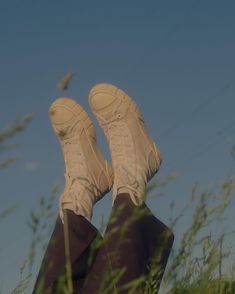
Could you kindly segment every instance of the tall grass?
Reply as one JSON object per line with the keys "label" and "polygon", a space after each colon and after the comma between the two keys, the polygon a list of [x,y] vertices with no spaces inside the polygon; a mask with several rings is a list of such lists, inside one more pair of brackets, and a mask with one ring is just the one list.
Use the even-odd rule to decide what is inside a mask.
{"label": "tall grass", "polygon": [[[230,204],[233,193],[234,178],[230,178],[220,185],[199,193],[196,186],[193,187],[189,203],[186,204],[175,218],[171,220],[171,228],[176,236],[179,227],[186,217],[188,210],[192,213],[191,221],[172,251],[167,270],[164,275],[162,283],[162,293],[175,294],[235,294],[235,264],[231,254],[231,250],[226,249],[224,245],[229,234],[235,233],[227,231],[224,221],[226,211]],[[58,189],[54,188],[49,198],[41,198],[38,204],[38,208],[30,214],[28,225],[31,229],[32,233],[32,238],[29,248],[29,252],[28,259],[22,263],[20,270],[20,279],[19,283],[12,292],[13,294],[22,293],[27,293],[36,254],[45,250],[51,230],[52,221],[55,215],[55,197],[58,193]],[[123,286],[121,290],[125,289],[130,293],[139,293],[148,294],[157,293],[159,286],[159,282],[157,278],[159,275],[158,258],[160,257],[155,255],[150,265],[148,276],[142,276],[135,280]],[[26,128],[31,119],[30,115],[9,125],[0,132],[0,153],[18,146],[15,144],[7,144],[9,139]],[[113,270],[111,264],[107,268],[106,273],[100,283],[100,293],[104,294],[113,291],[107,287],[107,281],[117,294],[121,289],[116,289],[115,285],[123,275],[125,269],[117,269]],[[66,247],[67,264],[65,276],[61,277],[58,287],[58,293],[66,293],[70,294],[73,292],[71,280],[71,266],[69,262],[69,245],[67,242]],[[98,239],[92,243],[89,263],[91,264],[97,251],[110,237],[115,232],[111,230],[105,237],[103,241]],[[124,237],[126,230],[131,223],[142,217],[143,211],[139,210],[131,216],[125,226],[119,229],[120,233],[120,242],[125,242]],[[0,169],[9,167],[16,159],[16,157],[6,157],[0,163]],[[15,209],[11,207],[0,211],[0,220],[8,216]],[[153,192],[158,193],[159,184],[148,186],[146,195]],[[116,212],[110,222],[114,222],[121,210]],[[37,292],[44,293],[43,286],[43,282]],[[65,227],[65,240],[68,240],[66,226]],[[159,248],[158,255],[162,255]],[[144,289],[139,290],[144,284]],[[115,252],[109,253],[115,255]]]}
{"label": "tall grass", "polygon": [[[185,218],[185,214],[189,209],[192,213],[192,219],[177,245],[172,251],[167,270],[162,283],[162,293],[175,294],[184,294],[188,293],[197,294],[235,294],[235,288],[234,276],[235,262],[231,258],[230,252],[225,250],[223,245],[228,233],[234,233],[225,230],[224,223],[226,211],[230,204],[233,192],[234,178],[230,178],[220,185],[207,190],[201,193],[197,193],[197,187],[193,186],[190,200],[175,218],[171,220],[171,228],[177,236],[178,227]],[[158,265],[158,259],[161,254],[161,248],[164,248],[164,242],[167,238],[167,235],[157,253],[159,255],[154,257],[150,267],[148,276],[142,276],[135,280],[125,285],[120,289],[113,290],[126,269],[113,269],[111,264],[107,266],[107,269],[102,279],[100,279],[100,293],[104,294],[113,293],[121,293],[120,291],[125,289],[129,293],[139,293],[148,294],[157,293],[159,288],[159,282],[157,278],[161,273],[158,272],[162,270]],[[103,241],[98,240],[92,244],[91,253],[94,252],[110,238],[114,232],[118,229],[120,234],[120,242],[125,242],[124,238],[127,228],[134,221],[143,216],[143,210],[138,210],[131,216],[126,224],[120,228],[114,228],[105,237]],[[71,279],[71,273],[69,269],[62,280],[64,284],[69,285],[67,278]],[[119,208],[110,221],[112,224],[121,212],[122,207]],[[58,293],[72,293],[71,285],[63,291],[60,289]],[[230,264],[231,269],[229,273],[224,266],[224,264]],[[111,260],[116,253],[114,249],[114,252],[109,252]],[[149,189],[148,193],[154,189],[154,186]]]}
{"label": "tall grass", "polygon": [[[225,293],[230,294],[235,293],[234,270],[227,275],[222,264],[229,261],[233,268],[235,264],[230,253],[223,248],[223,241],[229,233],[223,224],[226,211],[230,204],[234,183],[234,177],[225,182],[216,189],[210,189],[197,195],[195,186],[192,191],[192,197],[190,203],[185,206],[187,208],[194,204],[194,210],[191,223],[184,233],[179,243],[179,247],[172,252],[170,266],[164,278],[164,282],[172,287],[168,294],[198,293],[213,294]],[[180,214],[171,224],[174,229],[184,214]]]}
{"label": "tall grass", "polygon": [[[6,169],[12,166],[17,160],[17,156],[7,156],[6,153],[13,150],[17,149],[19,146],[19,144],[11,143],[11,140],[18,134],[24,131],[28,126],[32,119],[32,114],[27,114],[22,118],[18,118],[4,127],[0,132],[0,170],[2,173]],[[23,262],[20,271],[20,282],[18,286],[12,291],[13,294],[22,293],[28,288],[28,284],[30,275],[23,277],[23,272],[26,264],[27,263]],[[12,213],[13,213],[16,207],[12,206],[13,207],[7,207],[3,209],[0,209],[0,222],[7,217]]]}

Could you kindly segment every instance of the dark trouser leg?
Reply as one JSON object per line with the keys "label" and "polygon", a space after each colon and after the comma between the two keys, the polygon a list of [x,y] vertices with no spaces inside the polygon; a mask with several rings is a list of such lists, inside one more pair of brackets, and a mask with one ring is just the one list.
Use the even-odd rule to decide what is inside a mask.
{"label": "dark trouser leg", "polygon": [[[82,292],[84,294],[98,294],[128,293],[128,291],[133,290],[133,293],[142,293],[144,287],[146,287],[146,281],[152,277],[155,291],[150,293],[157,293],[159,289],[161,281],[173,243],[173,235],[171,231],[152,214],[145,204],[140,207],[135,206],[132,202],[128,194],[120,194],[116,198],[108,226],[107,227],[103,243],[97,255],[92,267],[87,276]],[[134,290],[133,284],[129,290],[123,287],[134,280],[139,282],[139,286]],[[153,269],[157,269],[155,272]]]}
{"label": "dark trouser leg", "polygon": [[[81,289],[83,282],[88,270],[88,257],[90,249],[90,245],[95,238],[99,236],[99,234],[95,227],[87,220],[82,216],[74,214],[71,210],[66,210],[67,212],[68,236],[71,268],[72,272],[72,279],[74,291],[76,294]],[[58,218],[48,246],[35,284],[33,293],[47,294],[52,293],[60,293],[57,289],[59,281],[65,274],[66,261],[65,246],[65,237],[64,231],[65,225],[63,225],[59,217]],[[67,282],[61,282],[65,284]]]}

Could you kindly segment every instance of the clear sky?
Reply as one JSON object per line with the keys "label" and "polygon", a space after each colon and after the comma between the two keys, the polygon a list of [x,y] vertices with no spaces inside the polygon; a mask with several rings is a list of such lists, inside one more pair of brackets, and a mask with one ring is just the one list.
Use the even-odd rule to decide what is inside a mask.
{"label": "clear sky", "polygon": [[[91,114],[88,106],[87,95],[93,85],[100,82],[108,82],[119,86],[133,97],[142,110],[149,132],[158,143],[163,155],[163,165],[157,177],[162,178],[174,172],[179,174],[178,178],[165,189],[166,195],[160,199],[148,202],[151,208],[162,221],[169,223],[169,202],[176,201],[176,213],[188,201],[193,183],[197,182],[199,191],[203,190],[214,183],[222,182],[234,172],[234,162],[231,155],[231,150],[235,140],[234,136],[235,124],[234,110],[235,106],[235,17],[235,2],[231,0],[196,0],[103,1],[78,0],[70,1],[32,1],[0,1],[0,103],[0,123],[1,129],[16,117],[32,112],[35,116],[27,131],[10,141],[22,144],[14,153],[20,157],[18,161],[13,167],[1,172],[0,196],[2,209],[17,204],[17,210],[0,223],[0,291],[7,294],[19,281],[21,263],[26,258],[31,235],[26,223],[31,210],[36,210],[40,195],[48,196],[53,186],[58,183],[63,185],[63,160],[59,145],[53,133],[48,116],[48,108],[54,99],[63,95],[57,88],[57,82],[71,69],[76,74],[66,95],[76,100]],[[107,218],[110,211],[111,193],[97,205],[94,215],[93,223],[98,226],[102,213]],[[100,146],[109,159],[109,154],[105,139],[93,115]],[[233,211],[235,207],[233,200],[229,211],[227,224],[232,229],[234,225]],[[183,227],[176,232],[176,244]],[[36,274],[40,263],[33,268]]]}

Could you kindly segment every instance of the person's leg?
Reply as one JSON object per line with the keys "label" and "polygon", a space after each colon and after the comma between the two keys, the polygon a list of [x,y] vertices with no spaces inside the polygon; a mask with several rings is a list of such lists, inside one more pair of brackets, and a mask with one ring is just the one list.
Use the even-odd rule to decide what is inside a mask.
{"label": "person's leg", "polygon": [[71,280],[74,292],[77,293],[81,288],[89,267],[88,263],[88,259],[91,249],[92,242],[97,238],[102,238],[96,228],[86,219],[80,215],[76,215],[73,211],[67,210],[65,212],[67,217],[64,226],[62,223],[60,218],[57,219],[56,224],[43,259],[37,279],[34,288],[33,293],[48,293],[60,293],[59,288],[64,289],[65,287],[69,288],[67,276],[69,273],[70,268],[66,268],[66,266],[71,267]]}
{"label": "person's leg", "polygon": [[98,252],[92,267],[87,276],[82,291],[83,294],[94,293],[104,294],[119,293],[129,293],[130,289],[134,293],[143,293],[143,289],[149,287],[149,289],[154,288],[154,292],[148,293],[156,293],[159,289],[162,278],[172,246],[174,237],[170,229],[154,216],[149,209],[144,203],[140,206],[135,206],[128,194],[123,193],[117,196],[114,203],[109,223],[107,227],[102,246]]}
{"label": "person's leg", "polygon": [[[113,271],[109,269],[124,268],[125,272],[115,274],[122,274],[121,278],[113,284],[120,289],[126,283],[136,278],[140,278],[151,270],[150,277],[151,275],[157,284],[161,279],[173,240],[173,236],[170,230],[156,218],[152,214],[148,208],[144,205],[144,193],[147,184],[160,168],[161,160],[160,152],[157,145],[148,133],[145,126],[143,117],[138,107],[131,97],[126,94],[125,92],[110,84],[103,83],[95,86],[91,89],[89,96],[89,103],[108,141],[111,154],[114,173],[113,198],[113,212],[116,216],[116,212],[120,207],[124,206],[123,211],[113,220],[109,223],[104,240],[104,244],[98,253],[95,263],[86,280],[83,293],[116,293],[108,287],[118,276],[113,277]],[[101,292],[97,291],[101,275],[104,275],[104,271],[109,273],[107,282]],[[107,270],[101,267],[109,267]],[[155,289],[160,288],[156,284]],[[170,235],[164,238],[163,235]],[[159,266],[159,270],[155,269]]]}
{"label": "person's leg", "polygon": [[[45,277],[44,283],[47,288],[47,293],[56,293],[54,289],[61,280],[59,276],[66,268],[66,260],[70,259],[72,268],[67,267],[67,273],[70,272],[75,288],[80,287],[79,284],[87,269],[88,254],[92,246],[89,246],[97,234],[96,229],[92,226],[90,222],[93,210],[93,205],[99,200],[112,188],[113,180],[113,174],[112,169],[103,156],[96,143],[96,134],[94,126],[88,115],[80,105],[70,98],[59,98],[53,102],[49,109],[49,113],[53,129],[60,143],[65,163],[65,188],[59,200],[60,212],[61,221],[58,218],[51,240],[47,249],[35,288],[39,289],[41,285],[40,282]],[[66,282],[62,280],[62,284],[66,284]],[[66,258],[69,254],[70,250],[70,257]]]}

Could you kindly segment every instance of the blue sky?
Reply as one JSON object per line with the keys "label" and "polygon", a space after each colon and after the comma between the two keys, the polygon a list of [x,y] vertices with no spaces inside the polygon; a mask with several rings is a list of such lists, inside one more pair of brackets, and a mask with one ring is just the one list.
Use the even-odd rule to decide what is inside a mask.
{"label": "blue sky", "polygon": [[[235,104],[235,61],[234,57],[235,47],[235,1],[202,0],[122,1],[0,1],[0,33],[1,37],[0,56],[0,69],[1,85],[0,94],[1,108],[0,123],[1,129],[16,117],[30,112],[34,114],[34,118],[28,129],[11,141],[22,144],[14,153],[20,158],[13,167],[1,172],[1,182],[0,189],[1,209],[16,204],[17,210],[0,224],[1,237],[0,244],[0,289],[5,293],[9,293],[19,279],[19,269],[28,252],[30,233],[26,223],[29,218],[30,211],[37,208],[39,196],[49,196],[52,187],[56,184],[63,184],[63,160],[59,145],[53,133],[48,116],[48,108],[54,99],[64,95],[57,88],[57,83],[70,69],[76,74],[66,95],[78,101],[92,117],[96,126],[99,144],[106,155],[110,159],[107,145],[104,137],[89,109],[87,98],[90,89],[95,83],[108,82],[119,86],[133,97],[142,110],[149,132],[158,143],[163,155],[163,165],[157,177],[162,178],[174,172],[179,174],[178,178],[165,189],[166,195],[160,199],[148,201],[151,208],[162,221],[169,223],[169,202],[176,201],[176,214],[190,197],[192,185],[197,181],[199,192],[228,178],[234,171],[234,162],[231,155],[231,150],[235,140],[234,136],[235,122],[234,114]],[[96,206],[93,222],[98,225],[102,213],[107,219],[111,203],[111,193]],[[232,229],[235,225],[232,212],[235,207],[233,200],[228,215],[227,226]],[[176,235],[180,236],[184,227],[183,223]],[[39,266],[39,261],[34,270],[36,274]]]}

